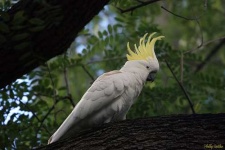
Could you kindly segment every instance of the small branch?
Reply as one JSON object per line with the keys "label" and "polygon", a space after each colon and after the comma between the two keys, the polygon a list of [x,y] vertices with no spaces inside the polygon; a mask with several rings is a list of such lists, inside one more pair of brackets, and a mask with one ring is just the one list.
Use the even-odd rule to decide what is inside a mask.
{"label": "small branch", "polygon": [[209,0],[205,0],[204,5],[205,11],[207,9],[208,1]]}
{"label": "small branch", "polygon": [[59,102],[56,98],[57,96],[56,89],[53,79],[50,69],[48,65],[49,64],[46,64],[49,75],[53,89],[54,90],[53,93],[53,97],[54,103],[52,107],[51,107],[43,118],[40,123],[40,125],[37,130],[37,134],[38,132],[42,127],[44,122],[48,116],[55,107],[55,105]]}
{"label": "small branch", "polygon": [[[199,46],[197,47],[200,48],[203,44],[203,33],[200,25],[199,20],[202,15],[201,15],[197,17],[197,16],[194,18],[190,18],[184,17],[180,15],[176,14],[171,11],[167,9],[163,6],[161,6],[161,8],[175,16],[189,21],[196,21],[197,24],[200,30],[201,36],[201,42]],[[208,4],[206,3],[206,1],[204,5]],[[203,6],[205,7],[205,11],[207,7]]]}
{"label": "small branch", "polygon": [[[64,65],[63,71],[64,79],[66,86],[67,96],[70,98],[68,98],[72,106],[75,107],[75,104],[72,98],[72,96],[70,92],[69,85],[67,77],[68,77],[67,70],[66,66]],[[64,56],[66,57],[66,53]]]}
{"label": "small branch", "polygon": [[60,101],[56,101],[48,111],[40,122],[40,125],[38,129],[37,130],[37,134],[38,132],[42,127],[44,122],[48,116],[55,107],[55,105]]}
{"label": "small branch", "polygon": [[71,95],[70,93],[69,95],[59,98],[62,99],[68,99],[72,105],[74,108],[76,104],[75,104]]}
{"label": "small branch", "polygon": [[[21,103],[29,110],[29,113],[30,111],[35,118],[36,118],[38,122],[42,122],[41,121],[38,117],[33,111],[30,107],[29,109],[29,105],[28,107],[27,104],[23,103],[20,99],[18,99],[20,102]],[[49,135],[51,135],[48,129],[44,126],[43,127]],[[37,130],[37,132],[38,134],[38,132],[40,128]],[[37,135],[37,134],[36,134],[36,135]]]}
{"label": "small branch", "polygon": [[212,57],[216,54],[225,43],[225,39],[221,40],[223,41],[219,41],[221,42],[219,43],[214,47],[203,61],[203,62],[196,67],[195,73],[199,72],[206,64],[207,63],[209,62]]}
{"label": "small branch", "polygon": [[135,0],[138,2],[142,4],[144,3],[144,2],[140,0]]}
{"label": "small branch", "polygon": [[49,75],[53,89],[53,98],[56,102],[56,88],[52,77],[50,69],[48,65],[49,64],[46,64]]}
{"label": "small branch", "polygon": [[155,0],[145,1],[147,2],[138,0],[136,1],[140,3],[140,4],[129,8],[124,10],[120,8],[117,8],[121,13],[132,12],[136,9],[143,7],[150,4],[154,3],[158,1],[161,1],[159,0]]}
{"label": "small branch", "polygon": [[188,101],[191,108],[193,114],[196,114],[194,109],[193,106],[193,105],[189,96],[182,84],[180,83],[173,71],[166,59],[165,60],[165,61],[167,65],[167,66],[171,72],[173,76],[179,85],[183,92]]}
{"label": "small branch", "polygon": [[61,109],[54,112],[54,121],[56,125],[57,123],[56,124],[57,116],[57,115],[62,112],[63,114],[64,112],[65,117],[65,119],[68,115],[67,111],[66,113],[65,110],[66,109],[62,108]]}
{"label": "small branch", "polygon": [[183,53],[181,53],[180,67],[180,72],[181,76],[180,74],[180,81],[182,85],[183,83],[183,66],[184,62]]}
{"label": "small branch", "polygon": [[83,64],[81,66],[83,69],[88,75],[92,80],[94,83],[95,80],[93,76],[91,74],[86,68]]}
{"label": "small branch", "polygon": [[67,95],[70,95],[70,91],[67,77],[67,70],[65,66],[63,70],[64,80],[65,82]]}
{"label": "small branch", "polygon": [[176,14],[171,11],[167,9],[163,6],[161,6],[161,8],[175,16],[186,20],[190,20],[195,21],[197,19],[199,18],[190,18],[184,17],[180,15]]}
{"label": "small branch", "polygon": [[198,25],[199,29],[200,29],[201,37],[201,42],[199,46],[198,47],[198,48],[202,47],[203,43],[203,32],[198,19],[195,20]]}
{"label": "small branch", "polygon": [[95,63],[99,63],[109,61],[121,59],[126,59],[126,57],[115,57],[113,58],[109,58],[100,60],[96,60],[88,62],[85,64],[87,65]]}
{"label": "small branch", "polygon": [[[224,40],[225,39],[225,35],[224,37],[222,37],[208,41],[203,43],[201,47],[205,46],[214,42]],[[200,47],[199,46],[191,50],[189,50],[183,53],[185,54],[193,52],[199,49]]]}

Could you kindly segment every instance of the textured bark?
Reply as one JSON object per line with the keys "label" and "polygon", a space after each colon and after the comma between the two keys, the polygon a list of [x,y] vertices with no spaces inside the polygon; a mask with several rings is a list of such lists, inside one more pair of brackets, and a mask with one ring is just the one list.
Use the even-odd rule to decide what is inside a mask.
{"label": "textured bark", "polygon": [[[38,66],[42,64],[48,60],[53,57],[61,54],[65,52],[75,38],[79,31],[81,31],[86,24],[109,2],[109,0],[38,0],[22,0],[14,5],[8,12],[10,19],[4,22],[1,18],[0,21],[7,25],[9,29],[9,34],[6,30],[2,33],[0,32],[1,35],[6,38],[5,42],[0,44],[0,88],[2,88],[16,80],[16,79],[29,72]],[[37,18],[44,21],[44,29],[37,32],[35,31],[30,31],[31,27],[31,23],[28,21],[33,18]],[[18,12],[23,11],[25,18],[27,19],[15,27],[22,27],[19,29],[13,29],[13,19]],[[23,33],[29,33],[29,37],[22,41],[13,41],[11,37]],[[27,42],[30,46],[24,46],[24,48],[15,48],[15,46],[20,44],[23,42]],[[18,20],[21,21],[20,17]]]}
{"label": "textured bark", "polygon": [[214,149],[225,149],[225,114],[202,114],[200,115],[180,115],[174,116],[156,117],[122,121],[122,122],[106,124],[101,127],[90,130],[83,133],[72,138],[62,141],[56,142],[46,146],[38,148],[40,150],[61,149],[68,150],[74,149],[79,150],[85,150],[89,149],[94,150],[107,150],[111,149],[120,150],[132,150],[137,149],[156,150],[169,149],[173,150],[190,149],[211,149],[210,146]]}

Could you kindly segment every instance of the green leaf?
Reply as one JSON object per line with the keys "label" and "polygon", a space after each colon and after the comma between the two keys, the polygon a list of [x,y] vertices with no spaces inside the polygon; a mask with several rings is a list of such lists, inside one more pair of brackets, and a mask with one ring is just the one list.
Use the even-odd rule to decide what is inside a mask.
{"label": "green leaf", "polygon": [[99,38],[101,38],[102,40],[103,36],[103,35],[99,30],[98,34]]}
{"label": "green leaf", "polygon": [[9,28],[12,30],[17,30],[15,31],[20,30],[27,28],[27,26],[25,25],[13,25],[13,26]]}
{"label": "green leaf", "polygon": [[13,36],[12,39],[14,41],[20,41],[26,39],[28,37],[29,37],[30,34],[28,33],[21,33],[23,34],[18,34]]}
{"label": "green leaf", "polygon": [[43,25],[45,22],[42,20],[38,18],[33,18],[29,20],[29,23],[35,25]]}
{"label": "green leaf", "polygon": [[44,82],[44,84],[47,88],[50,84],[50,80],[49,79],[45,79]]}
{"label": "green leaf", "polygon": [[1,33],[0,35],[0,44],[5,43],[7,41],[5,37],[5,35],[4,37]]}
{"label": "green leaf", "polygon": [[103,35],[108,36],[108,33],[105,29],[103,32]]}
{"label": "green leaf", "polygon": [[[27,52],[23,54],[19,57],[19,61],[23,61],[27,59],[25,58],[28,58],[32,56],[33,55],[32,51],[28,51],[30,52]],[[33,58],[32,62],[34,60]]]}
{"label": "green leaf", "polygon": [[1,98],[4,100],[8,100],[9,97],[7,93],[6,95],[6,92],[1,92],[2,96]]}
{"label": "green leaf", "polygon": [[13,90],[10,90],[9,92],[10,94],[9,95],[11,99],[14,99],[14,95]]}
{"label": "green leaf", "polygon": [[29,42],[25,42],[20,44],[19,44],[15,46],[14,47],[15,50],[20,50],[28,47],[29,45],[30,47],[30,43]]}
{"label": "green leaf", "polygon": [[3,20],[4,22],[8,22],[10,19],[10,15],[8,13],[4,11],[0,11],[0,16]]}
{"label": "green leaf", "polygon": [[40,26],[29,28],[29,31],[33,32],[37,32],[42,31],[45,27],[45,25],[42,25]]}
{"label": "green leaf", "polygon": [[9,33],[10,29],[9,29],[8,25],[2,22],[0,22],[0,32],[3,33]]}
{"label": "green leaf", "polygon": [[64,86],[61,87],[57,89],[60,91],[65,90],[66,90],[68,89]]}
{"label": "green leaf", "polygon": [[112,26],[110,25],[108,25],[108,30],[111,35],[112,33]]}
{"label": "green leaf", "polygon": [[26,17],[24,15],[24,11],[18,11],[14,16],[13,20],[13,24],[16,25],[22,24],[26,19]]}

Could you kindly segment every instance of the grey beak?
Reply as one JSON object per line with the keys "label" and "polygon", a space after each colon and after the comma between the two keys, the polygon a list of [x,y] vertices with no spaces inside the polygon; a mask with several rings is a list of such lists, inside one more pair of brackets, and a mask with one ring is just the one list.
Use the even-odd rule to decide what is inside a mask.
{"label": "grey beak", "polygon": [[150,72],[147,78],[147,81],[149,81],[153,82],[156,76],[156,72]]}

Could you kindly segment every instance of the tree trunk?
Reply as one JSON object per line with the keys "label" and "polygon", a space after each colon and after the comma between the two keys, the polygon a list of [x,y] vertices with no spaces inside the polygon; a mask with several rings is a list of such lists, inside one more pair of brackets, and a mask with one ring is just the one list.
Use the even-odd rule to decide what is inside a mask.
{"label": "tree trunk", "polygon": [[44,63],[51,58],[61,54],[66,51],[77,35],[92,18],[100,12],[109,1],[110,0],[37,0],[21,0],[5,13],[1,12],[0,17],[0,81],[0,88],[4,87],[40,65]]}
{"label": "tree trunk", "polygon": [[169,149],[173,150],[190,149],[225,149],[225,114],[200,114],[198,115],[179,115],[175,116],[155,117],[123,121],[121,122],[106,124],[101,127],[90,130],[83,133],[72,138],[62,141],[56,142],[46,146],[38,148],[38,150],[43,150],[60,149],[69,150],[73,149],[80,150],[85,150],[89,149],[94,150],[107,150],[111,149],[120,150],[132,150],[136,149],[157,150]]}

